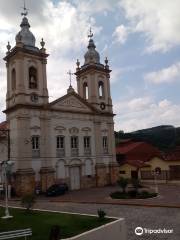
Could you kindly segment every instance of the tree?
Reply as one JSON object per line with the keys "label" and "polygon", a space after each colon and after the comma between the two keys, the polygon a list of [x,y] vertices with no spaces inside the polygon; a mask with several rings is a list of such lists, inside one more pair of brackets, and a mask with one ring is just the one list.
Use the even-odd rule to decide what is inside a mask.
{"label": "tree", "polygon": [[28,195],[24,195],[21,200],[21,202],[22,206],[26,208],[27,213],[29,213],[35,203],[35,196],[32,194],[26,194]]}
{"label": "tree", "polygon": [[126,189],[129,182],[127,178],[120,177],[120,178],[117,182],[120,187],[122,188],[124,194],[125,192],[126,194]]}

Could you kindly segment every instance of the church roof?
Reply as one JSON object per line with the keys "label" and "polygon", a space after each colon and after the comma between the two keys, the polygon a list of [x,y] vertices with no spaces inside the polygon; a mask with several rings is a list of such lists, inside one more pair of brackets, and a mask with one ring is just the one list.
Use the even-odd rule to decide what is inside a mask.
{"label": "church roof", "polygon": [[72,91],[48,104],[47,108],[49,108],[52,110],[56,110],[64,112],[81,113],[97,115],[109,115],[113,116],[113,114],[104,112],[103,113],[94,107],[84,99],[78,94],[74,91]]}
{"label": "church roof", "polygon": [[7,130],[8,129],[8,125],[7,121],[4,121],[0,123],[0,130]]}
{"label": "church roof", "polygon": [[28,21],[28,18],[25,16],[24,16],[20,25],[21,29],[16,36],[16,44],[20,42],[24,44],[25,47],[30,48],[35,48],[35,44],[36,40],[33,34],[29,29],[30,29],[30,25]]}
{"label": "church roof", "polygon": [[89,41],[88,47],[88,51],[86,52],[84,56],[85,60],[84,65],[89,64],[100,64],[100,56],[98,52],[96,50],[96,45],[95,45],[93,40],[92,37]]}
{"label": "church roof", "polygon": [[[73,91],[71,92],[70,92],[63,96],[57,99],[50,103],[49,104],[49,105],[51,108],[57,104],[58,103],[65,103],[64,101],[69,99],[72,95],[73,96],[77,99],[79,103],[81,103],[85,106],[87,107],[86,110],[88,109],[90,111],[96,113],[100,113],[100,111],[99,111],[90,104],[85,100],[78,94],[74,91]],[[69,100],[69,104],[72,105],[72,102],[71,104]],[[75,101],[73,105],[75,106],[76,102],[75,104]],[[68,103],[68,101],[65,102]],[[66,110],[68,110],[67,107]],[[85,108],[84,109],[85,111]]]}

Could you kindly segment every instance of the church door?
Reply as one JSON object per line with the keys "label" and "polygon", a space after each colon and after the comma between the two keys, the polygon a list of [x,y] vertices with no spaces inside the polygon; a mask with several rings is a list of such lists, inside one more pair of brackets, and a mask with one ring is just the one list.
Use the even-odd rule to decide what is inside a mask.
{"label": "church door", "polygon": [[78,167],[73,167],[71,168],[70,169],[70,176],[71,186],[71,190],[76,190],[80,189],[80,168]]}

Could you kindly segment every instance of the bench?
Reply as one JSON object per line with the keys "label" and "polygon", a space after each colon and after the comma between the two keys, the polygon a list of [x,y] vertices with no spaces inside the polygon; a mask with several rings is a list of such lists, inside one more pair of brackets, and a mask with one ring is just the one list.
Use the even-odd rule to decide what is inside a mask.
{"label": "bench", "polygon": [[27,236],[32,236],[32,231],[29,227],[28,229],[17,230],[5,232],[1,232],[0,235],[0,240],[11,239],[16,238],[25,237],[25,240],[27,239]]}

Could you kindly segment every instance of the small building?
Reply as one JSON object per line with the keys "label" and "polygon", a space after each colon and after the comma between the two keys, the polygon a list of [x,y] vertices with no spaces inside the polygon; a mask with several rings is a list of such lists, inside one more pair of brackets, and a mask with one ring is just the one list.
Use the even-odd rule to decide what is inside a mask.
{"label": "small building", "polygon": [[160,150],[148,143],[144,142],[136,142],[130,139],[123,141],[116,147],[117,160],[119,164],[119,176],[127,178],[138,178],[144,182],[152,182],[155,178],[159,182],[165,183],[170,182],[180,182],[180,147],[176,147],[176,149],[169,151],[171,152],[165,153],[161,152]]}

